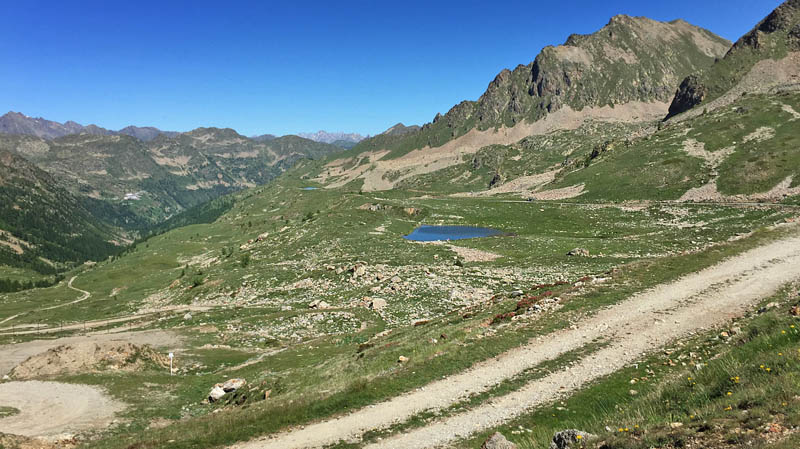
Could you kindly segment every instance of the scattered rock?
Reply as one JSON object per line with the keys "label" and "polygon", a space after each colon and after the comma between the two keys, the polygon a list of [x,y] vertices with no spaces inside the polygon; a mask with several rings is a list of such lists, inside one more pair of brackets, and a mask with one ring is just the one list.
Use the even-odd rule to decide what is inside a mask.
{"label": "scattered rock", "polygon": [[677,429],[683,427],[683,423],[681,422],[674,422],[670,423],[670,428],[673,429]]}
{"label": "scattered rock", "polygon": [[499,432],[495,432],[481,445],[481,449],[515,449],[518,447],[516,445],[508,440]]}
{"label": "scattered rock", "polygon": [[552,441],[550,445],[550,449],[570,449],[575,443],[583,442],[597,437],[595,435],[575,429],[569,429],[567,430],[561,431],[554,434]]}
{"label": "scattered rock", "polygon": [[308,305],[309,309],[328,309],[332,308],[332,306],[326,302],[322,300],[315,300]]}
{"label": "scattered rock", "polygon": [[398,276],[393,276],[390,281],[394,284],[397,284],[402,282],[402,279]]}
{"label": "scattered rock", "polygon": [[378,311],[382,310],[383,309],[387,306],[387,301],[381,298],[374,298],[369,301],[369,303],[368,307],[373,310]]}
{"label": "scattered rock", "polygon": [[567,253],[567,256],[572,256],[589,257],[590,254],[589,251],[583,248],[574,248]]}
{"label": "scattered rock", "polygon": [[219,400],[228,393],[233,392],[243,387],[246,383],[245,379],[235,378],[234,379],[230,379],[222,383],[216,383],[210,392],[209,391],[208,399],[211,403],[215,402]]}

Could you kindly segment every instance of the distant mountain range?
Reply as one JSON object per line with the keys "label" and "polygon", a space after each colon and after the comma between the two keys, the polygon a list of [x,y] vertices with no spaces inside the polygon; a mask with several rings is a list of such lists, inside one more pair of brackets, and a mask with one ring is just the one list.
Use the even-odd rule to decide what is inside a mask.
{"label": "distant mountain range", "polygon": [[128,135],[144,141],[149,141],[160,135],[165,135],[172,138],[180,133],[172,131],[163,131],[153,127],[143,127],[129,126],[117,131],[109,130],[92,124],[85,126],[73,121],[61,123],[40,118],[33,118],[18,112],[11,111],[0,117],[0,133],[35,136],[47,139],[52,139],[74,134],[107,135]]}
{"label": "distant mountain range", "polygon": [[366,137],[356,133],[332,132],[328,132],[321,130],[315,133],[299,133],[298,136],[318,142],[333,144],[338,141],[357,143],[366,138]]}

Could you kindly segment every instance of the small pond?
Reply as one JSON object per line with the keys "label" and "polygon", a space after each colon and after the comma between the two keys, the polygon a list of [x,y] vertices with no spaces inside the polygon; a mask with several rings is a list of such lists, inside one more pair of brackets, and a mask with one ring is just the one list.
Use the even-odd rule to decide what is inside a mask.
{"label": "small pond", "polygon": [[482,227],[460,226],[442,226],[422,225],[408,235],[402,238],[413,241],[438,241],[455,240],[488,237],[507,234],[498,230]]}
{"label": "small pond", "polygon": [[311,191],[320,189],[317,187],[305,187],[301,189],[305,191]]}

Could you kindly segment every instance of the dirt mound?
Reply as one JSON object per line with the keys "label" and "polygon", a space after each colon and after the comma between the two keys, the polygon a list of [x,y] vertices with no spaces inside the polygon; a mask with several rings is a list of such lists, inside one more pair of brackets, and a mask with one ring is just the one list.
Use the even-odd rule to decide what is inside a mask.
{"label": "dirt mound", "polygon": [[169,360],[166,355],[158,353],[148,345],[140,346],[125,342],[81,342],[72,344],[61,345],[29,358],[15,367],[10,373],[10,377],[21,380],[64,374],[103,370],[105,369],[131,371],[142,369],[147,363],[154,363],[163,367],[169,367]]}

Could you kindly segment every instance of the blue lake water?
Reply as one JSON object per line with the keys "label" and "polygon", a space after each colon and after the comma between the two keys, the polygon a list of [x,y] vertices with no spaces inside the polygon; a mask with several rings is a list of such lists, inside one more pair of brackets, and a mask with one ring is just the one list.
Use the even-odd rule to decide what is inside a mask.
{"label": "blue lake water", "polygon": [[442,226],[422,225],[408,235],[402,238],[413,241],[434,241],[455,240],[496,236],[505,234],[504,232],[493,229],[480,227],[460,226]]}
{"label": "blue lake water", "polygon": [[301,189],[307,191],[317,190],[320,188],[316,187],[305,187]]}

